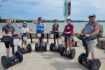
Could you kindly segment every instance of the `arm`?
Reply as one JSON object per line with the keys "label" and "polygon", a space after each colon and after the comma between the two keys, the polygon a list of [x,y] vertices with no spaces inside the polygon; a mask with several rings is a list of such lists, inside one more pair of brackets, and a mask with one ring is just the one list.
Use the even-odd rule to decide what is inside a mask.
{"label": "arm", "polygon": [[44,24],[44,28],[46,28],[46,23],[42,23]]}
{"label": "arm", "polygon": [[12,33],[13,35],[17,35],[19,33],[16,32],[14,26],[13,29]]}
{"label": "arm", "polygon": [[20,24],[16,23],[15,23],[17,27],[21,29],[22,27]]}
{"label": "arm", "polygon": [[10,34],[7,34],[3,31],[2,30],[2,35],[5,36],[12,36],[11,32]]}
{"label": "arm", "polygon": [[66,33],[68,34],[73,34],[74,28],[74,26],[72,25],[69,27],[71,28],[69,32]]}
{"label": "arm", "polygon": [[37,23],[35,26],[35,31],[37,31]]}
{"label": "arm", "polygon": [[91,32],[91,36],[97,35],[99,33],[100,29],[100,25],[98,23],[95,28],[95,30],[92,34]]}
{"label": "arm", "polygon": [[27,33],[29,33],[29,28],[27,26]]}
{"label": "arm", "polygon": [[32,23],[35,24],[37,23],[36,20],[33,20]]}
{"label": "arm", "polygon": [[58,26],[58,31],[56,32],[59,32],[59,23]]}
{"label": "arm", "polygon": [[74,26],[72,25],[71,33],[73,34],[74,32]]}
{"label": "arm", "polygon": [[80,34],[83,34],[84,29],[83,28],[80,32]]}

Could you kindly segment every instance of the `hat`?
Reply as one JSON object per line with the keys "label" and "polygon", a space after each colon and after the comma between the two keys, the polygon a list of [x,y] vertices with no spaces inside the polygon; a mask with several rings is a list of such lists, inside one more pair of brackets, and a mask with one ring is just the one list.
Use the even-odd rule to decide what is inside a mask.
{"label": "hat", "polygon": [[96,15],[95,14],[89,15],[88,19],[89,18],[92,17],[96,17]]}
{"label": "hat", "polygon": [[27,22],[22,22],[24,23],[22,24],[27,26]]}

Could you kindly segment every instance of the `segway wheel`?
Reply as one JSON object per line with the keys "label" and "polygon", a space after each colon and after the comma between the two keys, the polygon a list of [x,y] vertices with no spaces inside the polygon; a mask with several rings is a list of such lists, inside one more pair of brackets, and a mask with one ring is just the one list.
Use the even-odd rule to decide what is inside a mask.
{"label": "segway wheel", "polygon": [[5,69],[9,68],[10,64],[8,58],[6,56],[2,56],[1,59],[1,63],[4,68]]}
{"label": "segway wheel", "polygon": [[99,69],[101,65],[101,63],[99,59],[94,59],[93,61],[92,59],[90,66],[90,70],[99,70]]}
{"label": "segway wheel", "polygon": [[72,59],[74,58],[76,53],[75,49],[71,49],[70,56],[69,54],[71,60]]}
{"label": "segway wheel", "polygon": [[35,46],[35,51],[38,51],[38,43],[36,43]]}
{"label": "segway wheel", "polygon": [[61,49],[62,45],[59,45],[58,48],[58,52],[60,52],[60,47]]}
{"label": "segway wheel", "polygon": [[26,47],[29,53],[33,51],[32,50],[31,44],[27,44],[29,45]]}
{"label": "segway wheel", "polygon": [[83,53],[79,56],[78,61],[80,64],[83,64],[83,61],[88,58],[85,57],[87,56],[85,55],[87,54]]}
{"label": "segway wheel", "polygon": [[65,52],[65,47],[60,47],[59,50],[61,56],[63,56],[64,50]]}
{"label": "segway wheel", "polygon": [[17,46],[18,51],[22,51],[21,50],[20,46]]}
{"label": "segway wheel", "polygon": [[60,50],[60,46],[58,46],[58,53]]}
{"label": "segway wheel", "polygon": [[23,56],[21,52],[17,51],[14,56],[20,61],[18,62],[22,62],[23,60]]}
{"label": "segway wheel", "polygon": [[52,42],[50,45],[50,51],[53,51],[54,44]]}
{"label": "segway wheel", "polygon": [[21,52],[23,55],[25,53],[25,49],[20,47],[19,45],[18,48],[17,48],[19,52]]}

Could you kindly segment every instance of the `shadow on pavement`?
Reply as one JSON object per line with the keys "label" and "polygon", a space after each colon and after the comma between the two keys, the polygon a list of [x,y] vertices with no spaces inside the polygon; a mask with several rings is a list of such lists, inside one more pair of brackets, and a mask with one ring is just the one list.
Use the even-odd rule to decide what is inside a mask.
{"label": "shadow on pavement", "polygon": [[1,64],[1,61],[0,63],[0,70],[4,70],[4,69]]}
{"label": "shadow on pavement", "polygon": [[46,59],[50,59],[57,58],[61,57],[59,53],[57,53],[49,52],[49,54],[47,53],[41,53],[41,56]]}
{"label": "shadow on pavement", "polygon": [[81,65],[77,62],[72,62],[74,63],[68,62],[55,61],[54,63],[51,63],[51,67],[52,65],[55,69],[56,67],[56,70],[67,70],[68,69],[73,70],[77,69],[78,70],[79,69],[84,70],[88,70],[86,68]]}

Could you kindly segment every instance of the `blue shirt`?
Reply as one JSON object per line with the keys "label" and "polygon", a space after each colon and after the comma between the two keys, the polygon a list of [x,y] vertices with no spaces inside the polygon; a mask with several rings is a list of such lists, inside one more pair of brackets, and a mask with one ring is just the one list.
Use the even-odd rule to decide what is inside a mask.
{"label": "blue shirt", "polygon": [[36,31],[44,31],[44,24],[42,23],[37,23],[36,26]]}
{"label": "blue shirt", "polygon": [[85,34],[90,34],[94,32],[95,30],[96,23],[92,24],[89,23],[87,24],[86,25],[83,32]]}

